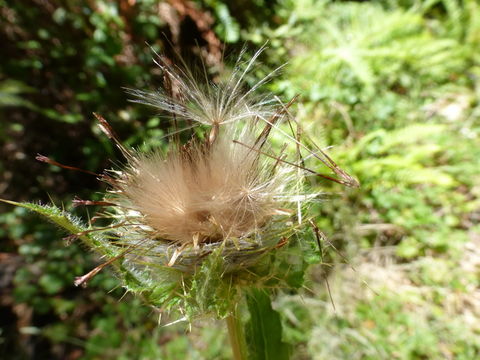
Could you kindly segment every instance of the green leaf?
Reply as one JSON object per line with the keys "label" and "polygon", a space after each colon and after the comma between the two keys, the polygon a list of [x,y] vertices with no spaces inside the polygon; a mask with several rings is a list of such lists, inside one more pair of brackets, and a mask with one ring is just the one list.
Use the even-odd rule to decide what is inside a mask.
{"label": "green leaf", "polygon": [[282,327],[279,313],[272,308],[269,294],[265,290],[255,289],[251,289],[247,294],[247,303],[250,314],[250,319],[246,326],[246,334],[249,351],[249,359],[258,360],[283,360],[289,359],[290,346],[282,341]]}
{"label": "green leaf", "polygon": [[194,305],[192,313],[198,309],[204,313],[210,313],[219,318],[225,317],[229,312],[235,302],[237,293],[236,287],[232,285],[233,280],[230,274],[224,274],[225,265],[221,247],[210,254],[203,262],[201,266],[194,275],[191,280],[191,286],[188,295],[188,301]]}
{"label": "green leaf", "polygon": [[17,106],[24,106],[30,108],[36,107],[29,101],[25,99],[21,96],[22,94],[34,92],[34,89],[19,81],[13,80],[7,80],[0,82],[0,107]]}
{"label": "green leaf", "polygon": [[119,250],[109,244],[107,240],[103,239],[99,234],[94,235],[85,233],[89,228],[82,224],[80,220],[55,206],[30,203],[21,203],[8,200],[0,199],[0,201],[13,205],[24,208],[37,213],[45,217],[68,232],[68,233],[75,234],[87,245],[100,252],[101,253],[112,257],[118,255]]}
{"label": "green leaf", "polygon": [[226,43],[233,43],[238,41],[240,36],[240,29],[239,25],[231,15],[228,8],[225,4],[219,3],[215,5],[215,11],[218,18],[220,22],[221,26],[215,29],[220,33]]}

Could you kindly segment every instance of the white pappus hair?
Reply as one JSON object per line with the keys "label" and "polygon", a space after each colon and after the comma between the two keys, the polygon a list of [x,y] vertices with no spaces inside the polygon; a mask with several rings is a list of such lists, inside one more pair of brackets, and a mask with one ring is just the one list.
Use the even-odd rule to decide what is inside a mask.
{"label": "white pappus hair", "polygon": [[135,160],[124,172],[124,181],[118,187],[120,196],[128,199],[129,206],[143,215],[145,221],[153,230],[157,237],[182,243],[209,243],[222,241],[229,238],[244,238],[259,230],[273,215],[280,214],[285,202],[280,195],[286,195],[294,178],[292,169],[281,166],[271,159],[262,157],[256,150],[259,146],[250,125],[240,130],[227,126],[221,129],[212,145],[193,141],[176,151],[165,154],[157,151],[149,154],[138,155]]}

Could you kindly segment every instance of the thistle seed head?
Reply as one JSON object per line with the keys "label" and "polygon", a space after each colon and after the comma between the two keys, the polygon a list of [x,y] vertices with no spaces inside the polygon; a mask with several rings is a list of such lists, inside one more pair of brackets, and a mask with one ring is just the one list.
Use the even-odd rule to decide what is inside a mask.
{"label": "thistle seed head", "polygon": [[137,154],[122,174],[123,178],[116,187],[116,200],[141,214],[139,221],[144,221],[151,229],[150,237],[178,243],[179,245],[192,244],[196,246],[206,243],[220,243],[231,238],[246,238],[259,231],[276,214],[280,213],[279,209],[285,207],[285,200],[279,196],[289,190],[289,184],[293,178],[291,169],[279,166],[275,169],[273,159],[261,157],[257,150],[260,146],[256,142],[254,124],[239,130],[230,125],[222,127],[214,143],[210,144],[193,141],[182,147],[175,147],[167,154],[157,151],[147,154]]}
{"label": "thistle seed head", "polygon": [[[221,317],[232,308],[239,286],[249,285],[272,286],[276,284],[299,287],[298,279],[293,281],[291,275],[302,273],[308,262],[302,254],[312,246],[301,246],[295,238],[305,237],[303,209],[319,194],[308,190],[305,180],[305,172],[351,186],[358,186],[357,182],[335,164],[332,159],[309,139],[295,120],[291,118],[287,108],[293,103],[283,104],[270,95],[258,96],[255,91],[275,73],[268,75],[247,91],[243,83],[245,75],[249,72],[263,49],[260,49],[248,63],[238,61],[231,77],[221,84],[199,84],[189,71],[158,62],[165,75],[165,89],[156,92],[130,91],[135,97],[134,101],[148,104],[167,113],[172,121],[185,120],[184,128],[190,130],[189,122],[203,127],[203,137],[196,131],[189,142],[181,143],[176,130],[168,151],[154,150],[146,154],[124,147],[108,123],[97,115],[101,128],[117,145],[128,162],[119,170],[108,171],[100,177],[111,186],[103,201],[77,200],[76,204],[105,206],[104,216],[114,219],[110,227],[92,228],[77,234],[108,258],[107,262],[79,279],[82,284],[109,263],[116,267],[127,289],[142,294],[154,305],[167,309],[180,306],[180,311],[193,315],[209,312]],[[317,159],[331,170],[332,174],[326,175],[305,167],[305,159]],[[273,132],[283,136],[284,144],[273,144],[271,139]],[[285,152],[289,142],[294,144],[294,156]],[[308,144],[301,143],[300,132]],[[292,257],[286,248],[298,256]]]}

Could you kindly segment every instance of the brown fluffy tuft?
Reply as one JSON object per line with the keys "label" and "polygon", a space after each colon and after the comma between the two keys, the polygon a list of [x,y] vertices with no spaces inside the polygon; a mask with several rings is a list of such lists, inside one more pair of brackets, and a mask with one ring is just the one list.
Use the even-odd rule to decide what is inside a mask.
{"label": "brown fluffy tuft", "polygon": [[[238,134],[233,128],[222,128],[217,139],[212,145],[195,142],[189,143],[179,151],[175,150],[165,155],[159,152],[138,156],[135,162],[127,169],[125,180],[119,189],[121,194],[128,199],[129,206],[143,215],[146,223],[150,226],[157,237],[185,244],[189,243],[196,244],[216,242],[231,238],[245,238],[258,230],[277,212],[280,205],[276,200],[285,190],[290,171],[280,168],[277,172],[273,168],[273,162],[260,157],[258,152],[251,149],[257,147],[252,127],[247,127]],[[236,143],[232,140],[240,141],[248,147]]]}

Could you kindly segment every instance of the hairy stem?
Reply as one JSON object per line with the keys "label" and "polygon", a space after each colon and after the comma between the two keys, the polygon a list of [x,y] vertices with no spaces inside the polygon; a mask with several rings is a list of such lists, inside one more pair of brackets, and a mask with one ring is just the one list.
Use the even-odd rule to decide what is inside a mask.
{"label": "hairy stem", "polygon": [[226,319],[229,337],[233,353],[233,360],[247,360],[244,344],[243,333],[241,330],[239,321],[236,308]]}

